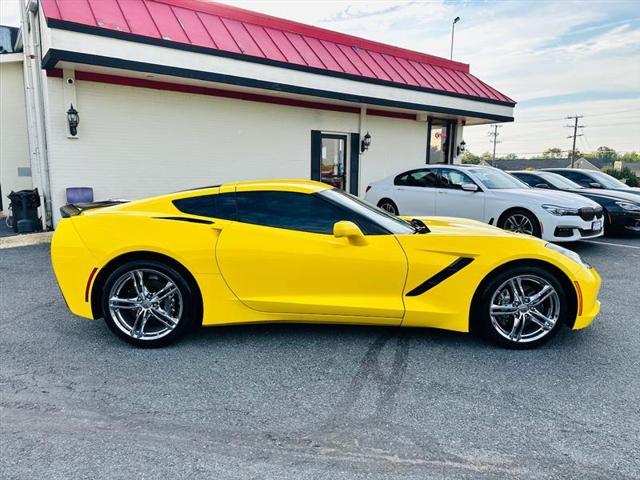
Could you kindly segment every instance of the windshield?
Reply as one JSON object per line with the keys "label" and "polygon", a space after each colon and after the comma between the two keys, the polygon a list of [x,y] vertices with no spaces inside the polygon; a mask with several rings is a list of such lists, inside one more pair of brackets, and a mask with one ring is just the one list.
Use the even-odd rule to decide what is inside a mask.
{"label": "windshield", "polygon": [[555,187],[561,189],[580,189],[585,188],[578,184],[560,175],[552,173],[546,172],[536,172],[535,175],[539,176],[548,182]]}
{"label": "windshield", "polygon": [[417,231],[411,224],[391,214],[369,204],[352,195],[340,190],[334,189],[319,192],[319,195],[323,196],[340,205],[365,217],[383,227],[394,234],[412,234]]}
{"label": "windshield", "polygon": [[500,170],[492,168],[474,167],[467,170],[472,173],[487,189],[511,189],[516,188],[521,189],[530,187],[516,178]]}
{"label": "windshield", "polygon": [[592,178],[606,188],[618,189],[619,188],[628,188],[630,187],[617,179],[605,173],[596,171],[593,171],[588,173]]}

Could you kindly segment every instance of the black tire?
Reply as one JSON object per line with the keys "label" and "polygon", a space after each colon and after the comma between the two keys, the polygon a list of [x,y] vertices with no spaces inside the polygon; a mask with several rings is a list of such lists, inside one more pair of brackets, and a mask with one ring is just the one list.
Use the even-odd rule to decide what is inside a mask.
{"label": "black tire", "polygon": [[[108,276],[102,289],[101,302],[105,320],[111,331],[121,339],[135,346],[149,348],[166,346],[176,341],[194,326],[197,309],[196,297],[189,284],[181,273],[171,266],[156,260],[134,260],[118,267]],[[141,299],[137,292],[138,288],[132,276],[137,274],[133,272],[142,272],[143,284],[148,283],[144,289],[150,295],[161,293],[160,289],[169,287],[171,282],[177,291],[164,299],[154,301],[154,297]],[[142,315],[141,319],[148,317],[143,323],[136,323],[137,315]],[[112,295],[121,301],[110,306]],[[138,326],[136,333],[142,335],[135,338],[134,329]],[[131,325],[131,331],[126,332],[127,325]],[[173,323],[168,320],[176,320],[174,326],[170,328]],[[147,327],[150,333],[144,332]],[[174,291],[173,287],[169,290]]]}
{"label": "black tire", "polygon": [[391,200],[387,198],[384,198],[378,202],[378,207],[394,215],[399,215],[399,210],[396,204]]}
{"label": "black tire", "polygon": [[[539,347],[555,336],[563,324],[567,324],[568,317],[570,310],[570,298],[562,284],[555,274],[543,268],[534,266],[530,267],[515,267],[500,273],[483,286],[473,311],[474,329],[486,339],[500,346],[513,349],[529,349]],[[535,308],[536,312],[555,305],[557,316],[551,328],[549,323],[545,329],[533,320],[541,321],[537,316],[532,320],[533,313],[530,305],[519,306],[520,310],[514,315],[498,312],[492,316],[491,306],[494,300],[494,294],[500,298],[500,292],[504,293],[504,284],[517,277],[520,278],[526,294],[533,291],[534,277],[551,286],[556,291],[557,297],[550,298]],[[521,313],[525,315],[524,308],[528,309],[521,333],[522,337],[517,340],[508,338],[508,333],[513,333],[515,326],[515,316]],[[540,337],[536,338],[534,331],[538,329]],[[531,277],[531,280],[522,280],[524,277]],[[510,303],[504,307],[510,308]],[[497,309],[503,308],[499,305]],[[529,338],[524,337],[529,334]],[[543,312],[548,315],[547,311]]]}
{"label": "black tire", "polygon": [[[512,209],[502,215],[498,223],[498,227],[509,231],[513,231],[519,233],[527,233],[539,238],[542,236],[542,230],[539,221],[535,215],[529,211],[524,209]],[[513,223],[509,220],[514,219],[521,219],[525,218],[531,226],[530,231],[520,231],[512,227]]]}

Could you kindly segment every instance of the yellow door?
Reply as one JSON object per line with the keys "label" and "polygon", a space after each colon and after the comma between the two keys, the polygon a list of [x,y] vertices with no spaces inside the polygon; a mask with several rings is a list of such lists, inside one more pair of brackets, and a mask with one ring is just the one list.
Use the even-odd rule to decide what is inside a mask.
{"label": "yellow door", "polygon": [[365,241],[355,243],[347,238],[336,238],[328,231],[335,221],[352,219],[329,206],[312,195],[287,192],[253,192],[249,204],[244,204],[242,193],[238,191],[238,220],[222,228],[216,248],[216,255],[222,275],[231,289],[245,305],[255,310],[274,313],[292,313],[360,317],[363,323],[400,324],[404,311],[402,293],[407,271],[406,256],[393,234],[364,235]]}

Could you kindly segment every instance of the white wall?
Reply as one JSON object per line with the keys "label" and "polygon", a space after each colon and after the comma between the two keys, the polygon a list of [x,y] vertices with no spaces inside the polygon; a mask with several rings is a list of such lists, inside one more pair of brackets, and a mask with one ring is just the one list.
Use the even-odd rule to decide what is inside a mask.
{"label": "white wall", "polygon": [[30,168],[28,145],[23,77],[22,54],[3,54],[0,59],[0,184],[2,188],[2,200],[4,211],[8,209],[9,201],[7,197],[11,190],[33,189],[31,176],[18,176],[18,168]]}
{"label": "white wall", "polygon": [[[310,178],[310,130],[323,130],[337,132],[359,132],[359,115],[228,99],[206,96],[81,81],[76,81],[77,108],[80,114],[79,139],[67,138],[65,113],[68,107],[63,100],[62,78],[49,78],[49,156],[54,215],[59,220],[59,207],[65,203],[65,188],[75,186],[93,186],[96,199],[123,198],[133,199],[193,187],[239,180],[266,178]],[[372,148],[362,156],[361,194],[368,183],[406,167],[424,163],[426,143],[426,127],[424,122],[369,116],[366,127],[372,135]]]}

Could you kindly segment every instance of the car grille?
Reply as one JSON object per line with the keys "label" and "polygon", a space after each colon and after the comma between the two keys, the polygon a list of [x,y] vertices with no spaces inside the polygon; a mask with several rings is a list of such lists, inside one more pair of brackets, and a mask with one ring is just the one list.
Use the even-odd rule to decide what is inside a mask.
{"label": "car grille", "polygon": [[602,207],[590,208],[592,207],[585,207],[580,209],[579,210],[579,215],[582,219],[586,221],[590,221],[595,218],[600,219],[603,215],[603,211]]}

